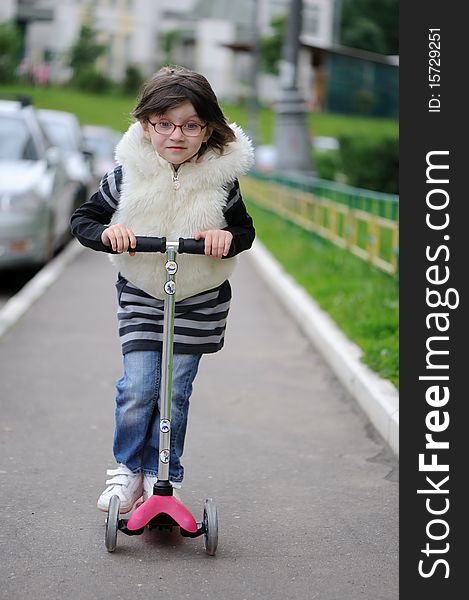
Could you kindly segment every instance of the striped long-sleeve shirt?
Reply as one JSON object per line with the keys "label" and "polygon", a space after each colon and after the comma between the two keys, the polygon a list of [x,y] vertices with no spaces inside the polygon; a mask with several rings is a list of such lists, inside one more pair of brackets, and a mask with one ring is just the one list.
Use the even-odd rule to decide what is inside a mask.
{"label": "striped long-sleeve shirt", "polygon": [[[220,286],[177,302],[175,309],[174,353],[194,354],[211,353],[218,351],[223,347],[227,319],[231,298],[231,289],[229,281],[225,281]],[[128,281],[120,273],[116,285],[119,305],[118,312],[119,332],[123,354],[135,350],[161,350],[162,342],[164,301],[154,298]],[[85,203],[76,210],[71,220],[72,233],[83,245],[98,251],[109,252],[109,247],[101,243],[101,234],[108,225],[118,206],[122,181],[122,167],[118,166],[104,177],[97,192]],[[234,256],[251,247],[255,234],[253,224],[242,199],[238,180],[227,185],[227,201],[224,210],[224,216],[227,223],[225,229],[231,232],[233,237],[228,257]]]}

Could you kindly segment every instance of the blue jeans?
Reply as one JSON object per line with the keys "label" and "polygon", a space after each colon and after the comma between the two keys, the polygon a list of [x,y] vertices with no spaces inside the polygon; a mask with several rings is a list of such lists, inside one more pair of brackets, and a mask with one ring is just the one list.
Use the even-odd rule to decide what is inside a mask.
{"label": "blue jeans", "polygon": [[[160,400],[161,366],[161,353],[157,351],[130,351],[124,355],[124,375],[117,383],[114,447],[114,455],[117,462],[125,464],[132,472],[158,475]],[[200,355],[173,354],[172,414],[171,419],[170,464],[169,475],[171,481],[179,482],[183,480],[184,470],[180,460],[183,453],[192,385],[198,369]]]}

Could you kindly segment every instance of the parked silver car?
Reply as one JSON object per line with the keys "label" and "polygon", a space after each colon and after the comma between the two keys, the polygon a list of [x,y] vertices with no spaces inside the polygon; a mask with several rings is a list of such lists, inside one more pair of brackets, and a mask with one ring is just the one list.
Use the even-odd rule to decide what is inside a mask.
{"label": "parked silver car", "polygon": [[75,185],[75,206],[78,206],[88,199],[93,184],[92,165],[92,157],[85,147],[79,119],[75,114],[64,111],[44,109],[38,109],[38,116],[41,123],[52,143],[60,148],[64,154],[65,162],[69,178]]}
{"label": "parked silver car", "polygon": [[95,186],[98,185],[101,179],[107,172],[112,171],[116,164],[114,155],[116,146],[123,134],[109,127],[94,125],[83,125],[82,129],[85,147],[93,156],[93,173],[95,180]]}
{"label": "parked silver car", "polygon": [[69,235],[69,222],[74,206],[73,187],[68,178],[60,150],[52,145],[41,127],[34,108],[19,101],[0,100],[0,269],[40,265],[48,261]]}

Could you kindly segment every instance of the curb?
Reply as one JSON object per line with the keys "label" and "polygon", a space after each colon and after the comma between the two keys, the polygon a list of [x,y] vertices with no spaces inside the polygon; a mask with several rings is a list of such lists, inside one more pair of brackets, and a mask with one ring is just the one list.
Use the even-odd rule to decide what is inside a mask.
{"label": "curb", "polygon": [[0,338],[12,327],[60,276],[65,269],[81,252],[84,248],[74,239],[69,242],[65,248],[22,287],[20,291],[9,299],[0,311]]}
{"label": "curb", "polygon": [[347,338],[334,322],[293,278],[285,272],[279,264],[260,242],[256,239],[248,255],[267,285],[276,296],[293,319],[300,325],[301,329],[323,356],[347,390],[351,393],[381,435],[398,458],[399,454],[399,394],[397,388],[389,381],[381,378],[360,360],[362,353],[361,349]]}

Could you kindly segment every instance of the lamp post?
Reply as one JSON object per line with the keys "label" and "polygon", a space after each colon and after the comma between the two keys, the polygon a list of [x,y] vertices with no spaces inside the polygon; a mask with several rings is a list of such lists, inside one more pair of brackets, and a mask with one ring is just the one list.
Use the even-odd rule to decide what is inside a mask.
{"label": "lamp post", "polygon": [[305,102],[298,89],[298,68],[299,38],[301,31],[302,0],[290,0],[287,33],[284,42],[280,67],[280,92],[276,108],[275,142],[277,158],[277,169],[294,174],[313,175],[313,167],[311,143],[306,116],[307,112]]}
{"label": "lamp post", "polygon": [[252,9],[251,18],[252,27],[251,34],[251,58],[249,82],[250,88],[248,98],[248,131],[254,146],[256,146],[258,142],[258,82],[259,50],[258,19],[258,0],[252,0],[251,11]]}

